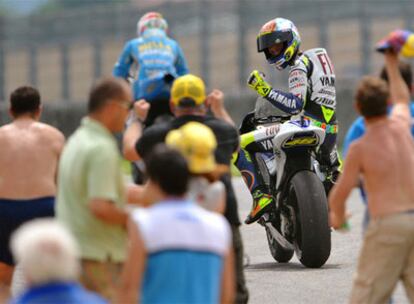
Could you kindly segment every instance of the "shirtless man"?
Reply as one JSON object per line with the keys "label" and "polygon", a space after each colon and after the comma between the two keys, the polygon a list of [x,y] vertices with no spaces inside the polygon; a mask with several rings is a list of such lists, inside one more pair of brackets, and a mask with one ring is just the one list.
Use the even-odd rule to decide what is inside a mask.
{"label": "shirtless man", "polygon": [[5,125],[0,128],[0,246],[0,304],[7,296],[14,264],[9,248],[9,238],[11,234],[20,224],[34,218],[54,215],[54,198],[56,191],[56,177],[58,160],[64,144],[64,135],[55,128],[40,122],[41,104],[39,92],[31,87],[24,86],[17,89],[10,95],[10,107],[9,111],[13,121],[9,124]]}
{"label": "shirtless man", "polygon": [[[396,50],[392,48],[384,54],[389,83],[390,96],[385,82],[375,77],[365,77],[360,83],[356,93],[356,105],[359,111],[364,117],[366,125],[366,133],[351,145],[346,158],[343,172],[329,196],[330,216],[331,226],[337,230],[345,223],[345,200],[362,175],[367,192],[369,213],[372,219],[367,229],[359,260],[350,301],[352,303],[387,303],[399,278],[403,281],[410,302],[414,303],[414,230],[414,143],[411,135],[410,95],[398,69],[398,58]],[[389,117],[387,117],[387,101],[389,97],[395,104]]]}

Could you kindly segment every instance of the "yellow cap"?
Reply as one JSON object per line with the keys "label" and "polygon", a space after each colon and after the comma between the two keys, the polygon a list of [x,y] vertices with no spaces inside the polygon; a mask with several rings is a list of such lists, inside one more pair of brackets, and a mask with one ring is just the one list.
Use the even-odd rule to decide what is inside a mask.
{"label": "yellow cap", "polygon": [[402,57],[403,56],[408,58],[410,57],[414,57],[414,34],[410,34],[407,39],[407,40],[404,44],[401,50]]}
{"label": "yellow cap", "polygon": [[173,83],[171,90],[171,103],[175,106],[197,106],[203,104],[206,98],[205,90],[205,86],[203,80],[197,76],[190,74],[188,74],[177,78]]}
{"label": "yellow cap", "polygon": [[167,145],[171,146],[179,150],[187,160],[190,172],[196,174],[213,172],[216,168],[216,165],[214,152],[217,146],[217,142],[213,131],[207,126],[197,122],[189,122],[178,129],[170,131],[167,136],[165,141]]}

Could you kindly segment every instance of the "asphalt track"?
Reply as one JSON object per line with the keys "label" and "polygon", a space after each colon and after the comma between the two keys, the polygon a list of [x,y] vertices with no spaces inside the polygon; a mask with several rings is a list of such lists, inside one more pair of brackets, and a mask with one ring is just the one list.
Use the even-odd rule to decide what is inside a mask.
{"label": "asphalt track", "polygon": [[[353,274],[355,269],[362,239],[361,224],[364,209],[357,190],[354,190],[347,203],[348,209],[352,214],[350,221],[351,231],[344,233],[332,232],[332,249],[330,257],[325,265],[319,269],[308,269],[303,267],[295,256],[289,263],[279,264],[274,261],[268,249],[265,231],[259,224],[242,225],[241,230],[243,238],[247,264],[245,273],[250,296],[250,304],[278,304],[293,303],[297,304],[304,303],[308,304],[321,303],[348,303],[349,295],[351,290]],[[250,195],[241,178],[234,178],[234,184],[239,203],[239,211],[240,217],[243,221],[249,211],[251,199]],[[393,295],[393,303],[409,303],[400,283]]]}

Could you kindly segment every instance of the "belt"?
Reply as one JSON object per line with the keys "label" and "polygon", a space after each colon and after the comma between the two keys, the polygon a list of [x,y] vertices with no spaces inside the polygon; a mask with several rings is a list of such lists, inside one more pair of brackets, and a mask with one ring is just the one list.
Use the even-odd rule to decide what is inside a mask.
{"label": "belt", "polygon": [[323,123],[312,118],[308,116],[305,116],[305,118],[309,119],[314,126],[324,129],[328,134],[337,134],[338,132],[338,124],[331,124]]}

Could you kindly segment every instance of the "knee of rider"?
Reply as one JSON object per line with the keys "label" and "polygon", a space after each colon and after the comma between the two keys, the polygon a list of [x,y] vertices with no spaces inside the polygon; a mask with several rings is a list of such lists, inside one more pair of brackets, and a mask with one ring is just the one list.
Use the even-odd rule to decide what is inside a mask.
{"label": "knee of rider", "polygon": [[241,149],[245,149],[251,144],[255,142],[254,133],[256,131],[250,131],[252,132],[245,133],[240,136],[240,145]]}
{"label": "knee of rider", "polygon": [[232,154],[231,163],[235,165],[236,165],[237,161],[238,161],[239,155],[241,149],[238,150],[240,151],[237,151]]}

